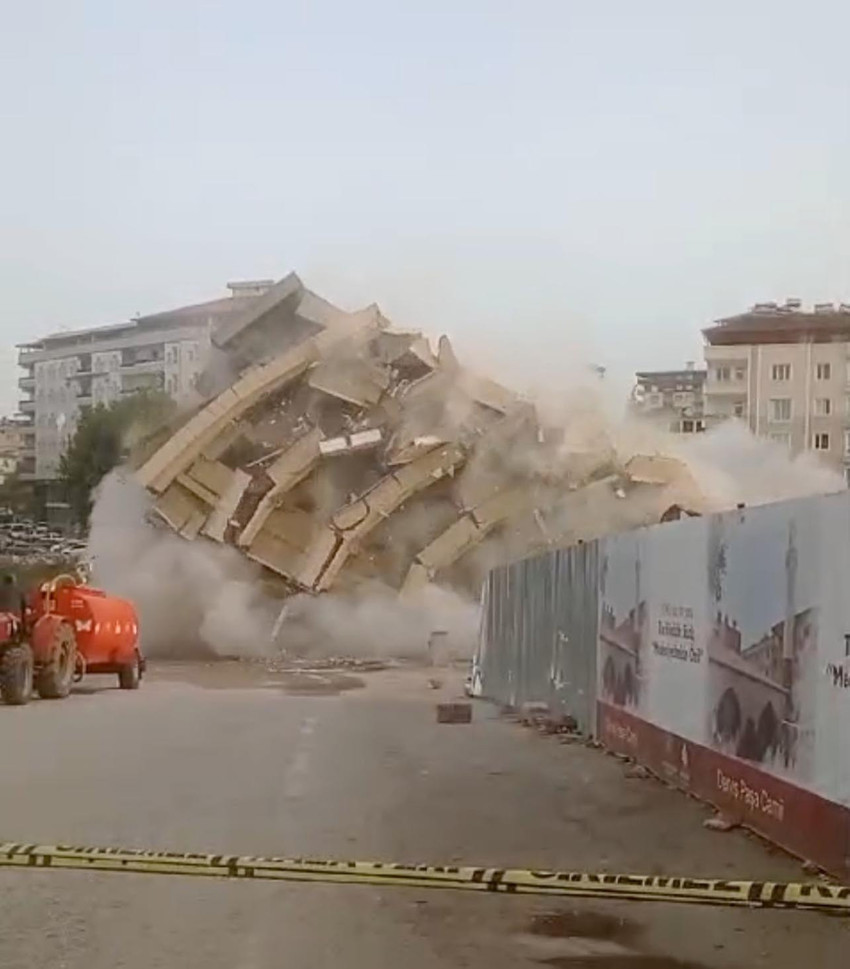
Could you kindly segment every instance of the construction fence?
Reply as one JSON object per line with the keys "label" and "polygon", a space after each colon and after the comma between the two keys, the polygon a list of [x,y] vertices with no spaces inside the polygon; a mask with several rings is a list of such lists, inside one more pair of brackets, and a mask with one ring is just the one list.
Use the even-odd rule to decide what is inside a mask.
{"label": "construction fence", "polygon": [[598,542],[592,542],[522,561],[491,571],[485,584],[481,639],[475,673],[486,686],[487,696],[515,708],[529,702],[545,702],[555,717],[573,717],[582,733],[594,731],[596,711],[596,647],[598,600]]}
{"label": "construction fence", "polygon": [[841,493],[666,523],[543,554],[490,572],[484,587],[481,636],[472,671],[472,692],[512,707],[545,702],[554,718],[572,717],[580,730],[615,750],[633,756],[665,780],[699,796],[775,842],[841,876],[850,876],[850,541],[850,495]]}

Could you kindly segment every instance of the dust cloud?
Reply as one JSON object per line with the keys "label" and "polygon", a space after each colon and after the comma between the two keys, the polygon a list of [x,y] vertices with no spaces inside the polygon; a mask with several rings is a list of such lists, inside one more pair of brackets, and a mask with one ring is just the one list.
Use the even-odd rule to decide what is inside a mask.
{"label": "dust cloud", "polygon": [[189,543],[165,529],[153,527],[148,521],[149,499],[144,489],[128,474],[119,469],[105,478],[98,490],[92,514],[88,548],[93,584],[134,601],[139,614],[143,648],[148,656],[183,657],[197,655],[254,656],[271,649],[270,637],[275,615],[274,603],[263,595],[258,581],[259,576],[241,556],[227,548],[208,542]]}
{"label": "dust cloud", "polygon": [[[433,632],[448,655],[467,657],[475,646],[479,605],[444,588],[429,586],[416,598],[399,597],[386,588],[358,589],[356,596],[330,592],[316,597],[300,595],[284,601],[269,594],[260,571],[235,550],[208,540],[185,541],[166,528],[151,525],[149,496],[128,472],[118,470],[104,479],[96,496],[89,541],[93,583],[136,602],[147,655],[165,657],[214,656],[259,657],[286,654],[303,656],[426,657]],[[557,448],[504,448],[497,457],[532,479],[572,483],[552,516],[560,545],[656,522],[662,510],[674,502],[708,512],[844,489],[843,479],[808,454],[792,459],[785,448],[754,436],[740,423],[730,422],[704,434],[685,437],[662,432],[626,414],[609,387],[583,370],[567,388],[538,388],[534,401],[542,425],[557,434]],[[690,473],[672,489],[635,488],[625,500],[609,477],[633,456],[659,454],[681,459]],[[514,556],[509,528],[470,555],[480,568]],[[427,530],[420,520],[402,517],[392,542],[405,543],[404,529]],[[454,521],[456,510],[434,504],[435,513]]]}
{"label": "dust cloud", "polygon": [[672,453],[686,462],[704,493],[717,505],[726,508],[742,503],[751,506],[812,495],[832,493],[845,490],[846,486],[842,476],[822,463],[814,454],[804,452],[792,458],[786,446],[753,435],[741,421],[729,421],[705,433],[684,438],[680,436],[673,441]]}
{"label": "dust cloud", "polygon": [[139,614],[143,651],[151,657],[184,658],[199,656],[270,658],[283,650],[292,655],[323,657],[345,656],[425,658],[431,634],[437,632],[442,653],[455,657],[469,657],[474,647],[478,621],[478,606],[445,589],[431,588],[406,601],[380,588],[356,598],[327,595],[319,597],[297,596],[287,600],[283,625],[277,623],[283,603],[264,592],[260,572],[235,551],[210,541],[189,542],[148,521],[150,502],[147,494],[128,472],[117,470],[105,478],[98,490],[92,515],[88,551],[94,585],[134,601]]}
{"label": "dust cloud", "polygon": [[468,658],[473,654],[478,632],[479,616],[478,605],[444,588],[431,585],[411,599],[400,598],[388,590],[378,588],[371,594],[361,592],[351,598],[338,594],[327,594],[317,597],[302,595],[289,601],[279,644],[291,654],[324,658],[336,655],[376,658],[398,658],[421,659],[428,655],[429,642],[433,637],[434,648],[441,660]]}

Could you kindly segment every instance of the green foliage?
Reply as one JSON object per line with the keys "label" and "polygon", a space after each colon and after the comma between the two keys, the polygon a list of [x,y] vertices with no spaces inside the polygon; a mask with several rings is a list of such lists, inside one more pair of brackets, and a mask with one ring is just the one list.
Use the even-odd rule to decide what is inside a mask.
{"label": "green foliage", "polygon": [[88,522],[92,506],[94,490],[106,475],[125,460],[135,438],[150,432],[169,417],[175,404],[162,392],[141,392],[107,405],[99,404],[86,411],[79,420],[74,436],[61,460],[60,473],[75,520],[84,526]]}

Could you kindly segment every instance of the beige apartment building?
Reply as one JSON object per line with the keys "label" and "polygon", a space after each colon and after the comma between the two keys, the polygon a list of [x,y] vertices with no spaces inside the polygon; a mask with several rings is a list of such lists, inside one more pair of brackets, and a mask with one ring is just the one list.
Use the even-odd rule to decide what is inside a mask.
{"label": "beige apartment building", "polygon": [[706,377],[706,371],[696,369],[693,363],[689,361],[684,369],[659,371],[638,371],[635,376],[636,380],[630,399],[630,409],[634,415],[652,423],[662,430],[674,433],[697,433],[705,430],[704,411],[704,388]]}
{"label": "beige apartment building", "polygon": [[750,311],[719,321],[704,331],[707,375],[705,386],[705,411],[714,418],[737,418],[747,423],[752,432],[786,446],[794,455],[808,449],[842,472],[850,484],[850,305],[817,304],[810,310],[804,310],[799,300],[789,299],[784,304],[758,303]]}

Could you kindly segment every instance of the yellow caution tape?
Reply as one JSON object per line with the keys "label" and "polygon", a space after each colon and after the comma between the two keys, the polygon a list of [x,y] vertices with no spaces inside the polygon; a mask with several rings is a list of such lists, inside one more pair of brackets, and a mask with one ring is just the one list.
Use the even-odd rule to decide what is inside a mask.
{"label": "yellow caution tape", "polygon": [[57,868],[248,879],[365,884],[387,886],[447,889],[645,901],[657,901],[734,906],[812,909],[850,916],[850,887],[818,883],[788,883],[557,871],[423,865],[168,852],[61,845],[52,846],[8,842],[0,844],[0,867]]}

